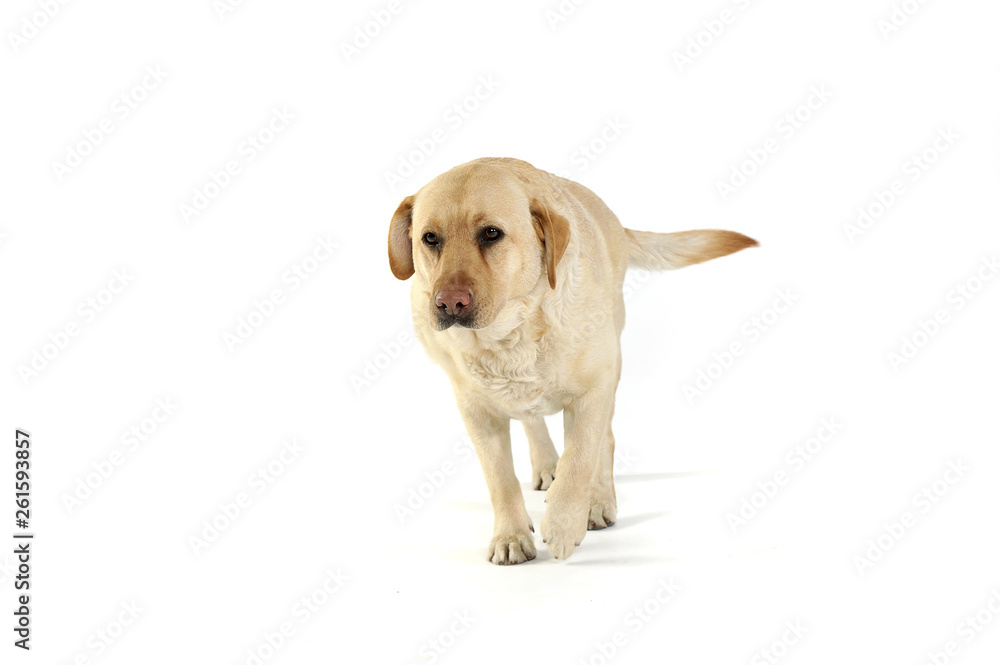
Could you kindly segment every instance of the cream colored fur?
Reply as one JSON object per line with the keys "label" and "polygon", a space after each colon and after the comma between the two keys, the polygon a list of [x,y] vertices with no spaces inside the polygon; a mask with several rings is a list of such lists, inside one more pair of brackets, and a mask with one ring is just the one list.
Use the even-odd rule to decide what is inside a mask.
{"label": "cream colored fur", "polygon": [[[621,365],[619,340],[625,318],[622,285],[628,265],[653,269],[678,268],[757,244],[739,233],[713,230],[663,234],[626,230],[599,197],[580,184],[539,170],[520,160],[481,158],[440,175],[400,205],[390,225],[389,254],[393,274],[402,279],[413,277],[411,299],[416,333],[432,359],[444,368],[451,381],[459,410],[479,457],[495,513],[494,536],[488,547],[488,558],[496,564],[513,564],[536,558],[533,529],[513,467],[509,430],[511,418],[521,421],[530,445],[533,488],[548,491],[546,511],[540,533],[555,559],[568,558],[590,529],[602,529],[615,523],[617,509],[613,478],[614,439],[611,424]],[[467,284],[478,311],[474,326],[440,329],[435,317],[435,295],[445,284]],[[559,458],[542,418],[562,410],[564,415],[564,454]],[[489,246],[476,239],[485,225],[501,229],[504,237]],[[435,249],[423,242],[427,232],[441,241]]]}

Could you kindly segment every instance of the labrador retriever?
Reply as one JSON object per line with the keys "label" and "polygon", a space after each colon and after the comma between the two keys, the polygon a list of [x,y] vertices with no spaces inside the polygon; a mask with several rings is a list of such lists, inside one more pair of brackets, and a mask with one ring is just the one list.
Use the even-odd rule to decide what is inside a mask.
{"label": "labrador retriever", "polygon": [[[401,280],[412,278],[411,300],[415,331],[426,351],[449,375],[459,410],[483,470],[495,516],[494,533],[486,554],[494,564],[515,564],[536,558],[534,531],[513,466],[510,438],[510,419],[521,420],[529,443],[533,488],[549,492],[540,535],[554,559],[568,558],[590,529],[602,529],[615,523],[617,507],[613,478],[614,440],[611,424],[621,367],[620,336],[624,323],[623,283],[627,267],[655,270],[684,267],[757,245],[757,241],[733,231],[711,230],[658,233],[627,230],[599,197],[582,185],[511,158],[481,158],[453,168],[403,200],[390,221],[388,255],[392,275]],[[563,410],[565,447],[560,459],[542,417]]]}

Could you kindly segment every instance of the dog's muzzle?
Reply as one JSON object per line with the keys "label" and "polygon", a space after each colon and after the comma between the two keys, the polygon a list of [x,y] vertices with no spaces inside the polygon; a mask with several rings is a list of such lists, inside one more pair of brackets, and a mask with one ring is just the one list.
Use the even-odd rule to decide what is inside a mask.
{"label": "dog's muzzle", "polygon": [[439,290],[434,299],[437,320],[440,331],[456,324],[463,327],[473,327],[475,318],[475,306],[471,292],[468,288],[456,286],[449,286]]}

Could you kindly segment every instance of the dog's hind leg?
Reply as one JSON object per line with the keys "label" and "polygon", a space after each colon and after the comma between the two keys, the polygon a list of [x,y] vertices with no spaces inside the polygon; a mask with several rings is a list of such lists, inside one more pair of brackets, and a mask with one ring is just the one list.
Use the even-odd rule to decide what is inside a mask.
{"label": "dog's hind leg", "polygon": [[543,417],[539,416],[522,419],[522,424],[529,443],[529,449],[532,466],[532,487],[536,490],[547,490],[554,479],[559,456],[550,437]]}
{"label": "dog's hind leg", "polygon": [[[615,445],[615,440],[612,428],[615,403],[612,395],[611,404],[611,412],[608,418],[606,438],[599,446],[597,464],[590,485],[590,511],[588,519],[588,530],[599,530],[612,526],[617,518],[617,506],[613,473]],[[616,384],[620,376],[620,369],[621,361],[619,352],[619,369]]]}
{"label": "dog's hind leg", "polygon": [[612,526],[615,522],[617,515],[617,508],[613,474],[614,454],[615,442],[610,423],[607,432],[607,442],[599,452],[599,457],[596,469],[590,485],[590,510],[588,524],[588,530],[597,530]]}

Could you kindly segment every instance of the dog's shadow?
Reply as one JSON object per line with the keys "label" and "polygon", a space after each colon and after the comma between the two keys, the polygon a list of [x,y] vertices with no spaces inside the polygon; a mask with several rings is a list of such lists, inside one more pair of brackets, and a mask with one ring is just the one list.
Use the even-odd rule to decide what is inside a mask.
{"label": "dog's shadow", "polygon": [[615,522],[614,527],[615,531],[620,531],[626,529],[645,523],[664,518],[672,513],[672,511],[665,511],[654,511],[637,514],[631,514],[622,516]]}
{"label": "dog's shadow", "polygon": [[[617,476],[615,480],[616,484],[622,483],[645,482],[673,479],[712,474],[712,471],[692,471],[690,472],[658,473],[623,475]],[[617,532],[635,527],[642,524],[664,518],[671,515],[674,511],[663,510],[634,514],[620,515],[614,526],[614,531]],[[545,508],[546,499],[543,491],[534,490],[529,484],[522,484],[528,510],[537,516],[536,522],[540,520]],[[599,533],[603,530],[598,530],[592,533]]]}
{"label": "dog's shadow", "polygon": [[716,474],[718,471],[710,470],[698,470],[696,471],[673,472],[638,474],[615,474],[615,484],[624,483],[639,482],[674,479]]}

